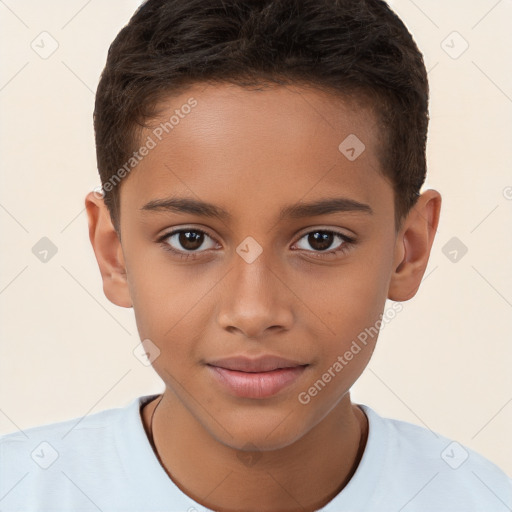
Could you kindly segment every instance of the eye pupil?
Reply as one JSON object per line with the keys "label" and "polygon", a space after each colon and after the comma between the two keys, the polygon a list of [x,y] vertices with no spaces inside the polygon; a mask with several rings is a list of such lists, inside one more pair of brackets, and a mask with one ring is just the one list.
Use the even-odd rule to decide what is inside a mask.
{"label": "eye pupil", "polygon": [[[315,231],[311,231],[302,238],[307,237],[307,242],[314,252],[326,252],[327,254],[339,252],[345,247],[350,240],[348,240],[339,234],[328,230],[319,230]],[[178,230],[164,237],[163,239],[169,238],[170,239],[177,237],[176,241],[181,248],[174,249],[174,252],[181,253],[182,257],[186,257],[194,253],[201,253],[200,249],[208,235],[201,230],[195,229],[184,229]],[[344,240],[342,245],[342,249],[326,251],[332,247],[334,239],[338,237]],[[168,241],[165,246],[173,246]]]}
{"label": "eye pupil", "polygon": [[204,234],[196,231],[183,231],[179,233],[179,242],[183,248],[190,250],[195,250],[201,247],[204,238]]}
{"label": "eye pupil", "polygon": [[308,237],[308,241],[312,247],[316,250],[323,250],[327,249],[332,245],[334,236],[333,233],[321,232],[317,231],[317,232],[310,233]]}

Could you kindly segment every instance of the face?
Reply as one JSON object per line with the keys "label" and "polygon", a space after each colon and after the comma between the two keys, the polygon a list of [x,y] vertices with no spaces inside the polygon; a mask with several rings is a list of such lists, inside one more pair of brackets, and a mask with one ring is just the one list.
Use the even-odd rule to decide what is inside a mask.
{"label": "face", "polygon": [[237,449],[251,442],[263,449],[277,449],[300,439],[332,411],[348,401],[348,391],[368,363],[378,337],[360,335],[380,322],[394,270],[404,253],[395,233],[392,185],[379,173],[377,127],[371,111],[315,90],[296,87],[275,87],[260,92],[231,85],[196,86],[182,95],[167,99],[140,139],[149,149],[122,184],[120,206],[122,262],[126,269],[126,289],[134,309],[141,340],[151,340],[149,353],[158,354],[152,365],[166,385],[166,393],[216,439]]}

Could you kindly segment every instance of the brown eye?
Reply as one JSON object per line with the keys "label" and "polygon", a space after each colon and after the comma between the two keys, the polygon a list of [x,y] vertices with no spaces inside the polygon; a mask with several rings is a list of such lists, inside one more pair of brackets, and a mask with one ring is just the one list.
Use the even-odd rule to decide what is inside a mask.
{"label": "brown eye", "polygon": [[[211,237],[205,232],[199,229],[193,229],[189,228],[185,229],[175,230],[161,237],[159,241],[166,250],[187,257],[190,255],[194,256],[206,251],[198,249],[207,249],[215,247],[215,243]],[[206,241],[211,240],[211,246],[204,247]]]}
{"label": "brown eye", "polygon": [[313,232],[307,235],[307,239],[310,246],[316,250],[323,251],[328,249],[332,244],[335,237],[333,233],[329,232],[322,232],[316,231],[318,232]]}
{"label": "brown eye", "polygon": [[200,248],[204,240],[204,233],[200,233],[195,231],[181,231],[178,235],[178,242],[184,249],[193,251]]}
{"label": "brown eye", "polygon": [[[313,252],[322,252],[333,253],[339,250],[344,250],[346,245],[350,245],[353,240],[345,235],[333,231],[325,230],[315,230],[304,235],[300,240],[306,239],[306,243],[313,249]],[[333,249],[332,245],[338,238],[339,242]],[[299,247],[300,249],[309,250],[307,247]]]}

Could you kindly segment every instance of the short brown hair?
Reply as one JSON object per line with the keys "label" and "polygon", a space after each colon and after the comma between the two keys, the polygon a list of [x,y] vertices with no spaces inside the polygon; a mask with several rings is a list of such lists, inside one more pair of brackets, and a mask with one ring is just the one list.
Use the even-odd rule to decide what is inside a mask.
{"label": "short brown hair", "polygon": [[222,82],[245,86],[267,83],[283,84],[307,84],[343,97],[365,98],[377,114],[383,142],[379,155],[383,174],[393,184],[396,230],[417,199],[426,174],[426,144],[428,124],[428,80],[423,58],[411,35],[399,17],[381,0],[146,0],[111,44],[96,94],[94,120],[97,160],[105,201],[114,225],[119,234],[119,186],[112,186],[112,179],[137,147],[140,130],[154,114],[154,106],[168,95],[183,91],[193,83]]}

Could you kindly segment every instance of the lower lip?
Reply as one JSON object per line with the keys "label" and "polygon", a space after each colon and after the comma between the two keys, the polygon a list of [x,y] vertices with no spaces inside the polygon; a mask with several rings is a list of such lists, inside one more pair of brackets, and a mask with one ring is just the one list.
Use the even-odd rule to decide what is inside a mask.
{"label": "lower lip", "polygon": [[234,395],[246,398],[267,398],[274,395],[297,380],[306,368],[306,366],[300,366],[289,368],[282,368],[271,371],[254,373],[230,370],[224,368],[208,365],[212,370],[214,375],[220,383],[227,387]]}

